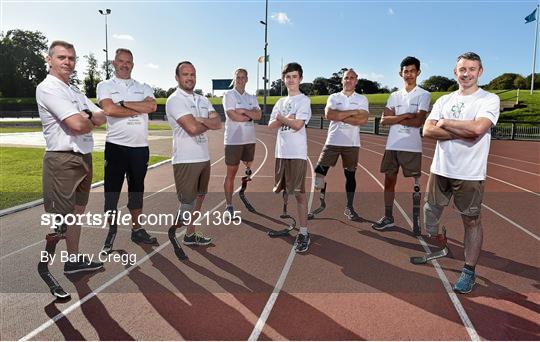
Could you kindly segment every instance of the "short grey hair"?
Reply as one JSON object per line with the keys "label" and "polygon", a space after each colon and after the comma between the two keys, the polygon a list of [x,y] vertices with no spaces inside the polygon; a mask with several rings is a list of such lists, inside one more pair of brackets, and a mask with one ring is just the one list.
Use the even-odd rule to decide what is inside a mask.
{"label": "short grey hair", "polygon": [[48,53],[49,56],[52,57],[54,49],[56,46],[60,46],[66,48],[64,49],[68,49],[75,50],[74,45],[68,42],[60,40],[56,40],[52,42],[49,48]]}
{"label": "short grey hair", "polygon": [[483,68],[481,59],[479,55],[473,52],[466,52],[457,57],[457,62],[458,62],[462,59],[470,60],[474,61],[478,61],[480,65],[480,68]]}
{"label": "short grey hair", "polygon": [[117,55],[118,57],[118,54],[122,53],[126,53],[130,55],[131,57],[132,58],[133,58],[133,54],[132,53],[129,49],[125,48],[118,48],[115,53],[115,59]]}

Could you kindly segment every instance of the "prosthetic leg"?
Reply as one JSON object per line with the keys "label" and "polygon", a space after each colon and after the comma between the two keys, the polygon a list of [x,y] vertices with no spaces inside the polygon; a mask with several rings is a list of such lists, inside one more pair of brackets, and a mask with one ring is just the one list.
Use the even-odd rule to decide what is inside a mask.
{"label": "prosthetic leg", "polygon": [[180,261],[188,259],[187,255],[186,255],[176,237],[176,233],[177,229],[181,228],[181,227],[183,223],[182,212],[182,208],[182,204],[177,214],[176,220],[175,221],[173,225],[169,228],[168,232],[168,236],[171,243],[174,249],[175,254]]}
{"label": "prosthetic leg", "polygon": [[296,220],[288,214],[287,210],[288,194],[284,190],[283,195],[283,202],[284,200],[283,208],[283,212],[280,216],[280,218],[285,219],[291,219],[292,221],[288,228],[281,230],[276,231],[272,230],[268,231],[268,235],[273,238],[278,237],[290,235],[289,233],[296,228]]}
{"label": "prosthetic leg", "polygon": [[419,225],[420,217],[420,205],[421,197],[420,190],[419,177],[415,177],[414,191],[412,196],[413,202],[413,232],[415,236],[420,236],[421,232],[420,223]]}
{"label": "prosthetic leg", "polygon": [[324,186],[320,191],[319,200],[320,198],[320,206],[312,211],[308,214],[308,220],[311,220],[315,218],[315,214],[316,215],[322,212],[326,207],[325,196],[327,183],[325,181]]}
{"label": "prosthetic leg", "polygon": [[113,209],[112,214],[111,222],[109,226],[109,230],[103,247],[100,253],[106,254],[110,254],[113,250],[113,246],[115,238],[117,234],[117,211]]}
{"label": "prosthetic leg", "polygon": [[442,245],[442,249],[438,251],[427,253],[423,256],[416,256],[410,258],[410,262],[414,264],[424,264],[431,260],[432,260],[444,257],[448,255],[449,251],[447,243],[446,233],[446,229],[443,225],[442,230],[442,234],[438,234],[432,237]]}
{"label": "prosthetic leg", "polygon": [[52,295],[59,299],[68,299],[72,296],[63,289],[55,278],[50,272],[48,268],[48,260],[51,260],[52,256],[54,256],[57,243],[61,240],[66,238],[64,234],[67,230],[67,226],[64,222],[62,225],[57,225],[54,230],[54,233],[46,234],[46,243],[45,250],[47,254],[47,261],[40,261],[38,265],[38,272],[40,276],[48,286]]}
{"label": "prosthetic leg", "polygon": [[241,188],[239,192],[239,196],[241,200],[248,210],[250,212],[255,213],[256,209],[250,203],[245,195],[245,190],[247,189],[247,185],[249,181],[251,181],[252,170],[250,168],[246,168],[245,175],[241,180],[242,182]]}

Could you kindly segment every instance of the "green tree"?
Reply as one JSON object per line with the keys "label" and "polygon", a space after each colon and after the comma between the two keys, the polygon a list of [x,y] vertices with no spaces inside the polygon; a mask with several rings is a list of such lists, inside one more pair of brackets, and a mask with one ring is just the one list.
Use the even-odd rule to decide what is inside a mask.
{"label": "green tree", "polygon": [[337,72],[332,74],[332,76],[328,79],[328,83],[327,86],[329,94],[331,94],[336,93],[341,91],[343,87],[341,82],[342,80],[343,75],[347,69],[348,68],[342,68]]}
{"label": "green tree", "polygon": [[313,80],[313,95],[327,95],[329,94],[328,89],[328,79],[327,79],[323,77],[318,77]]}
{"label": "green tree", "polygon": [[525,89],[527,86],[527,82],[525,78],[523,76],[519,75],[515,78],[513,84],[514,89]]}
{"label": "green tree", "polygon": [[101,80],[100,75],[98,69],[98,62],[93,53],[88,54],[83,57],[87,60],[87,68],[85,73],[85,77],[83,83],[84,91],[87,97],[92,98],[96,98],[96,91],[97,85]]}
{"label": "green tree", "polygon": [[31,97],[35,96],[35,90],[38,84],[46,77],[47,73],[44,57],[47,51],[47,40],[41,32],[37,31],[29,31],[16,29],[7,31],[5,35],[0,32],[0,95],[6,97]]}
{"label": "green tree", "polygon": [[313,84],[311,83],[301,83],[299,87],[301,92],[308,96],[314,95],[313,92]]}
{"label": "green tree", "polygon": [[433,92],[447,91],[451,86],[456,85],[458,85],[456,81],[443,76],[439,76],[435,75],[430,77],[422,82],[421,87],[428,91]]}
{"label": "green tree", "polygon": [[166,98],[167,96],[167,92],[163,89],[159,87],[154,87],[153,89],[154,93],[154,97],[157,98]]}
{"label": "green tree", "polygon": [[[540,88],[540,73],[535,73],[534,80],[534,88],[535,90],[539,90]],[[527,85],[527,89],[530,89],[531,87],[531,78],[532,74],[530,74],[526,77]]]}
{"label": "green tree", "polygon": [[269,90],[269,95],[272,96],[281,96],[279,95],[287,96],[288,92],[286,87],[284,83],[281,79],[276,79],[278,80],[273,81]]}
{"label": "green tree", "polygon": [[379,93],[380,91],[380,84],[377,82],[361,78],[360,78],[356,86],[355,90],[357,93],[364,94],[372,94]]}
{"label": "green tree", "polygon": [[109,76],[112,77],[115,75],[115,70],[111,60],[109,60],[108,63],[104,61],[101,65],[101,72],[104,79],[106,79],[107,73],[107,63],[109,66]]}
{"label": "green tree", "polygon": [[521,77],[520,75],[513,73],[505,73],[490,81],[488,85],[488,88],[494,90],[505,90],[514,89],[514,81],[517,77]]}

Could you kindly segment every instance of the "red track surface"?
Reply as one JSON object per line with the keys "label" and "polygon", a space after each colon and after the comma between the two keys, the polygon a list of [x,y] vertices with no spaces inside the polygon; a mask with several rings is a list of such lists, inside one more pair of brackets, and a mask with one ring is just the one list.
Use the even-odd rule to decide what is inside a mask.
{"label": "red track surface", "polygon": [[[431,264],[417,266],[410,264],[408,257],[425,253],[420,243],[410,232],[412,180],[399,177],[397,201],[404,212],[395,207],[396,228],[385,232],[374,231],[369,226],[383,214],[382,189],[383,175],[378,172],[386,138],[363,134],[355,207],[366,222],[349,222],[344,217],[344,178],[340,164],[328,173],[327,209],[308,224],[313,240],[306,256],[292,253],[293,237],[269,239],[267,229],[282,229],[287,222],[280,219],[281,197],[272,193],[275,132],[258,126],[259,139],[254,168],[258,170],[248,188],[248,196],[261,215],[248,213],[235,195],[235,208],[242,211],[242,224],[238,226],[209,226],[202,229],[215,238],[215,244],[205,248],[185,248],[190,261],[182,263],[177,260],[167,238],[167,225],[147,227],[159,237],[160,246],[143,248],[130,242],[127,227],[119,232],[114,247],[137,255],[136,266],[107,263],[105,271],[80,277],[65,277],[58,261],[50,267],[60,282],[74,296],[68,303],[55,303],[39,278],[36,267],[47,229],[39,225],[43,207],[37,207],[3,217],[1,227],[1,339],[6,340],[25,338],[44,340],[100,339],[105,340],[222,340],[268,339],[351,340],[465,340],[478,338],[492,340],[540,340],[539,250],[540,220],[540,144],[533,142],[492,141],[483,210],[484,244],[477,270],[477,285],[471,294],[457,296],[444,285],[443,278],[454,284],[463,264],[463,229],[459,215],[449,206],[443,217],[454,258],[439,259],[436,267]],[[171,165],[164,165],[149,172],[146,183],[145,213],[174,213],[178,206],[174,190]],[[212,174],[210,192],[203,210],[223,210],[222,184],[225,172],[221,130],[211,135]],[[81,251],[97,254],[106,235],[106,229],[85,228],[81,240]],[[309,130],[309,158],[316,164],[327,131]],[[435,142],[427,140],[424,144],[422,190],[426,183]],[[100,188],[92,194],[87,210],[99,214],[104,204]],[[296,204],[291,197],[288,212],[296,214]],[[316,193],[311,208],[319,206]],[[65,248],[60,242],[57,253]]]}

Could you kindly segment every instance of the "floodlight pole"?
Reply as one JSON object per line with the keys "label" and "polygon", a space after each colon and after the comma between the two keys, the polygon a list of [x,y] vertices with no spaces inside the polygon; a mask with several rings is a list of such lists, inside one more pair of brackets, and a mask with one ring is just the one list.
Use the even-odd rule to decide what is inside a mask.
{"label": "floodlight pole", "polygon": [[268,29],[268,0],[265,0],[265,20],[259,22],[265,26],[265,33],[264,56],[264,66],[263,89],[263,114],[262,123],[267,123],[266,119],[267,103],[267,89],[268,77],[267,73],[268,53],[268,43],[267,39]]}
{"label": "floodlight pole", "polygon": [[97,10],[100,14],[105,16],[105,40],[106,46],[104,50],[104,51],[106,55],[105,67],[106,73],[106,79],[110,78],[108,54],[108,25],[107,18],[111,11],[110,9],[106,9],[105,11],[101,10]]}
{"label": "floodlight pole", "polygon": [[535,12],[536,18],[536,26],[534,42],[533,55],[533,61],[531,77],[531,86],[530,93],[532,96],[534,89],[535,70],[536,66],[536,55],[537,47],[538,35],[540,16],[540,5],[537,5],[537,8]]}

